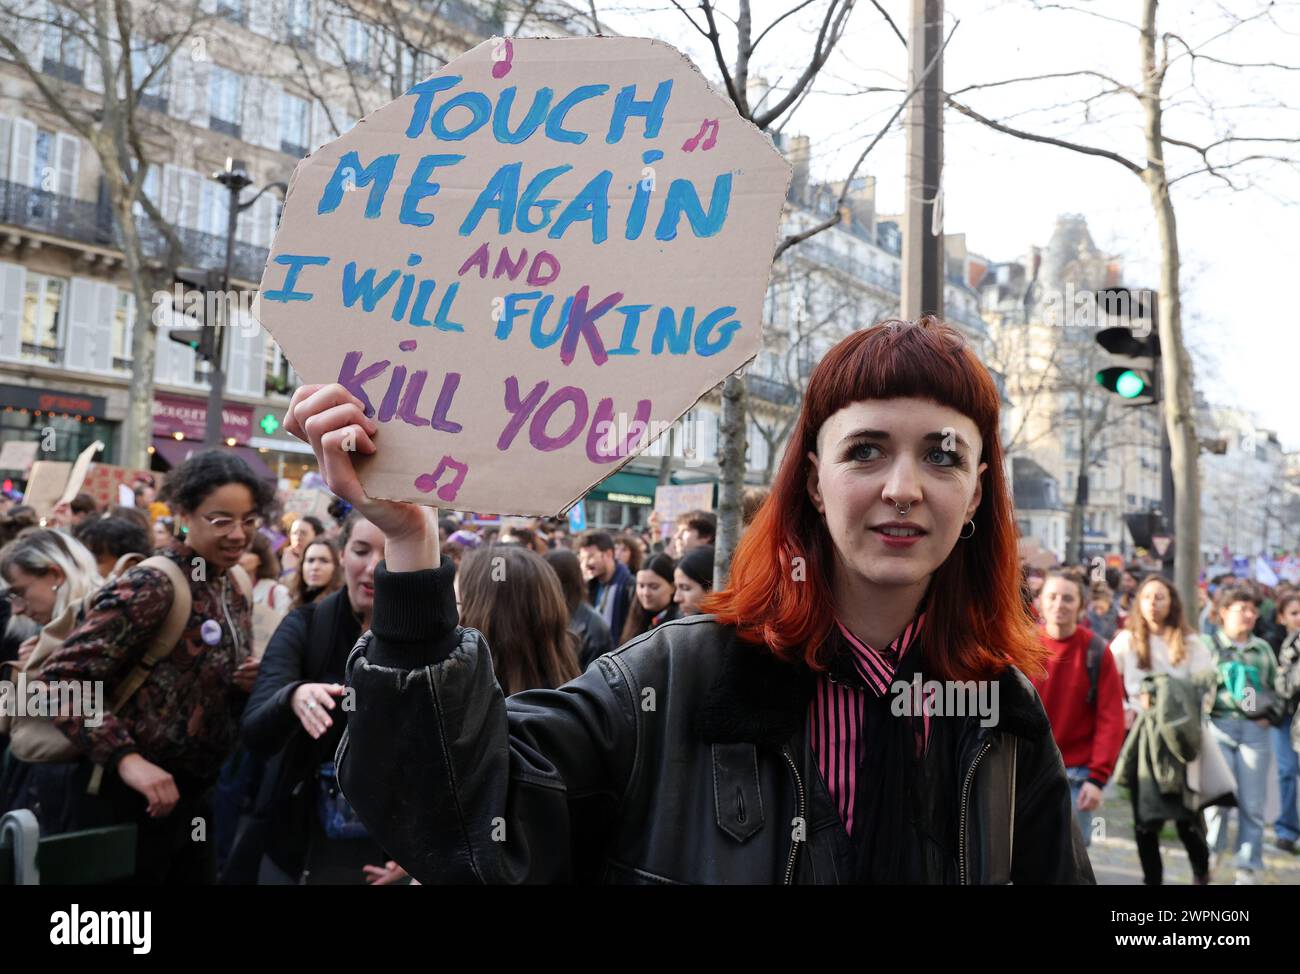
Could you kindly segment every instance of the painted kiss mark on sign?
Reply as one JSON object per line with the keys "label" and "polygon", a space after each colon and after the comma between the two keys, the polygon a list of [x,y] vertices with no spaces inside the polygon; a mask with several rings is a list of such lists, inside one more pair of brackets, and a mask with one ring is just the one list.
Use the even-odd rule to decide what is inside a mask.
{"label": "painted kiss mark on sign", "polygon": [[258,314],[307,382],[338,381],[358,396],[380,427],[378,455],[357,462],[369,495],[514,514],[555,514],[648,444],[647,431],[663,429],[760,349],[760,314],[790,169],[778,152],[672,47],[642,38],[581,38],[484,42],[298,165],[262,284]]}

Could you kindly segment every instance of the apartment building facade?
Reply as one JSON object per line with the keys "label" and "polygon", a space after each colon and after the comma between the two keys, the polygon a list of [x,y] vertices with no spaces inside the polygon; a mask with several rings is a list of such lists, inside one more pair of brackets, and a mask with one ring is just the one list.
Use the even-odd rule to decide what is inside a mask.
{"label": "apartment building facade", "polygon": [[[1086,559],[1114,552],[1130,556],[1135,550],[1124,516],[1158,510],[1161,503],[1160,426],[1163,420],[1158,406],[1129,406],[1095,382],[1094,372],[1110,362],[1095,341],[1098,330],[1108,324],[1089,303],[1097,292],[1123,284],[1123,260],[1100,250],[1093,242],[1084,216],[1073,214],[1060,217],[1047,246],[1031,248],[1023,260],[990,265],[980,285],[981,308],[990,332],[989,359],[1004,377],[1006,386],[1005,447],[1013,461],[1023,458],[1033,462],[1017,468],[1038,483],[1045,473],[1056,485],[1055,495],[1066,517],[1064,535],[1060,529],[1060,515],[1045,513],[1023,519],[1022,529],[1062,560],[1071,559],[1069,514],[1079,506],[1079,556]],[[1017,495],[1033,496],[1039,488],[1029,484],[1016,486]]]}

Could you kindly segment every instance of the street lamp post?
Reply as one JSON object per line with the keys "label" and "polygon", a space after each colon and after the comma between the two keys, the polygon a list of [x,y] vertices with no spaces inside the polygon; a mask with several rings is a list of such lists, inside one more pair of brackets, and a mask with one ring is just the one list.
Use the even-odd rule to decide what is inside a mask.
{"label": "street lamp post", "polygon": [[231,282],[238,215],[253,205],[269,189],[278,188],[282,195],[288,191],[284,182],[270,182],[249,200],[240,203],[240,194],[253,183],[242,160],[227,158],[224,169],[214,173],[212,178],[223,185],[229,193],[226,246],[222,280],[221,300],[217,303],[221,310],[213,340],[213,358],[210,364],[209,380],[210,384],[206,419],[205,444],[210,448],[222,445],[222,416],[225,380],[224,362],[225,336],[230,320]]}

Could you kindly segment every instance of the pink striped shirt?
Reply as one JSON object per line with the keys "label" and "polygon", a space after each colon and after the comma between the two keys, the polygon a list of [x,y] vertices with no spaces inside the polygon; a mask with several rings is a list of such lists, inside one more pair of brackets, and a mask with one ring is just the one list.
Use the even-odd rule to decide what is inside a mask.
{"label": "pink striped shirt", "polygon": [[[923,612],[907,626],[885,651],[878,651],[859,640],[840,621],[835,622],[850,650],[849,660],[854,674],[863,683],[860,687],[833,680],[829,673],[821,673],[809,707],[808,718],[809,740],[818,768],[847,831],[852,832],[858,770],[862,762],[866,742],[862,733],[868,694],[880,697],[887,695],[896,669],[921,630],[924,620]],[[922,749],[929,742],[929,715],[923,715],[923,737],[917,743]]]}

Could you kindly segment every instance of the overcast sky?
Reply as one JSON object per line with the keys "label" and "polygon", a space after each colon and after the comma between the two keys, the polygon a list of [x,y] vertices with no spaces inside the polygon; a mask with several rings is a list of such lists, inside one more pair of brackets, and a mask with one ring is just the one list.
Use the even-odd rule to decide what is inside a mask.
{"label": "overcast sky", "polygon": [[[1182,253],[1183,324],[1196,363],[1196,383],[1211,401],[1246,408],[1290,450],[1300,449],[1300,331],[1289,287],[1300,263],[1300,179],[1294,167],[1234,169],[1245,188],[1235,193],[1210,176],[1191,177],[1173,187]],[[1160,253],[1149,197],[1142,181],[1116,163],[1004,136],[949,110],[945,122],[945,230],[966,233],[969,248],[995,261],[1014,259],[1049,239],[1058,213],[1082,213],[1098,246],[1123,257],[1130,285],[1157,287]],[[1035,7],[1031,0],[948,2],[945,31],[954,29],[944,60],[944,88],[953,93],[968,86],[1052,72],[1092,70],[1129,85],[1140,79],[1137,31],[1103,17],[1131,19],[1141,6],[1136,0],[1096,0],[1077,4],[1101,16]],[[885,122],[902,95],[859,92],[866,87],[902,88],[906,66],[904,47],[872,6],[860,0],[847,35],[816,89],[785,130],[812,136],[814,177],[842,178],[869,139]],[[1166,135],[1203,142],[1230,130],[1239,136],[1300,137],[1300,71],[1233,68],[1197,60],[1195,89],[1184,56],[1169,72]],[[1103,80],[1078,78],[1040,81],[969,92],[959,97],[979,112],[1021,128],[1119,152],[1141,165],[1145,162],[1137,101],[1126,94],[1100,100],[1086,115],[1081,100],[1107,87]],[[1201,50],[1224,61],[1300,63],[1300,8],[1281,0],[1273,4],[1273,21],[1249,23]],[[776,85],[788,84],[807,61],[814,27],[827,0],[818,0],[784,22],[759,47],[754,70]],[[655,34],[678,45],[714,80],[719,76],[708,47],[668,3],[664,10],[632,13],[611,8],[610,23],[623,34]],[[879,212],[902,212],[905,140],[897,127],[872,152],[861,171],[876,177]],[[1229,26],[1219,3],[1165,3],[1158,29],[1179,34],[1195,47]],[[755,0],[755,34],[791,5]],[[906,35],[908,3],[886,0],[882,4]],[[1174,173],[1194,168],[1195,157],[1182,150],[1168,160]],[[1229,5],[1239,17],[1261,9],[1258,0],[1234,0]],[[1286,154],[1288,146],[1254,145],[1250,150]]]}

